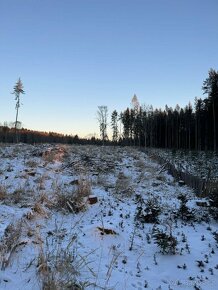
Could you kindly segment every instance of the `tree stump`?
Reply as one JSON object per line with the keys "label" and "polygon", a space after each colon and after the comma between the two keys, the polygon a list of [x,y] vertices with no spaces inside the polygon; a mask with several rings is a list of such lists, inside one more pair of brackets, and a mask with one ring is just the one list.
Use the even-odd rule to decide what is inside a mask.
{"label": "tree stump", "polygon": [[90,195],[88,199],[90,204],[92,204],[90,205],[94,204],[98,202],[98,200],[97,196],[91,195]]}

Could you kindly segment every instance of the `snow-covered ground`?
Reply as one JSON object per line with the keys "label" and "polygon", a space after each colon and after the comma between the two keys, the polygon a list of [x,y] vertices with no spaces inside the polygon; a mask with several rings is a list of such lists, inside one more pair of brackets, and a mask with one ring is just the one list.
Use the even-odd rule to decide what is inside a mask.
{"label": "snow-covered ground", "polygon": [[217,152],[209,151],[192,151],[184,150],[166,149],[168,150],[162,149],[151,149],[150,152],[160,157],[164,160],[174,165],[178,169],[184,172],[188,172],[194,176],[197,176],[203,179],[208,179],[218,181],[218,156]]}
{"label": "snow-covered ground", "polygon": [[[119,290],[144,289],[216,289],[218,282],[218,246],[213,234],[218,231],[218,224],[208,215],[208,208],[195,203],[203,200],[196,197],[193,191],[185,186],[181,186],[156,163],[150,159],[145,153],[129,148],[97,147],[93,146],[31,145],[18,144],[18,145],[0,145],[0,282],[0,289],[20,290],[59,289],[115,289]],[[171,241],[177,241],[164,249],[157,245],[161,238],[156,233],[165,233]],[[181,210],[182,196],[187,198],[185,211]]]}

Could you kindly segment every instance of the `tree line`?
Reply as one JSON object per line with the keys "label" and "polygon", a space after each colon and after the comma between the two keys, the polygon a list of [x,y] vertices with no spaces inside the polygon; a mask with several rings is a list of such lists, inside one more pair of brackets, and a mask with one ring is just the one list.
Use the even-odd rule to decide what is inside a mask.
{"label": "tree line", "polygon": [[[5,143],[17,143],[17,140],[22,143],[32,144],[43,143],[50,143],[71,144],[75,144],[88,145],[86,144],[101,145],[103,141],[95,137],[91,137],[90,139],[86,138],[81,138],[80,139],[78,135],[68,135],[52,132],[46,132],[31,130],[23,128],[17,128],[16,131],[17,131],[15,135],[15,126],[11,127],[5,124],[2,126],[0,126],[0,142]],[[112,143],[108,141],[107,143],[108,145],[112,144]]]}
{"label": "tree line", "polygon": [[[160,109],[155,109],[151,106],[140,106],[136,95],[133,96],[131,109],[129,107],[119,114],[116,110],[113,111],[111,117],[112,137],[113,143],[121,143],[127,145],[131,145],[147,147],[167,148],[174,149],[203,150],[212,150],[217,151],[218,139],[217,141],[218,131],[217,119],[218,111],[218,72],[210,68],[207,79],[203,82],[202,91],[207,95],[205,99],[195,98],[194,107],[190,103],[183,108],[180,108],[178,104],[174,109],[166,105],[164,110]],[[118,135],[118,123],[122,122],[122,134]]]}
{"label": "tree line", "polygon": [[112,112],[111,117],[112,140],[109,140],[107,132],[108,126],[108,110],[107,106],[98,106],[97,119],[99,124],[100,134],[100,139],[93,137],[89,139],[83,138],[82,139],[77,136],[67,135],[51,132],[42,132],[25,129],[18,126],[21,124],[18,120],[18,113],[20,106],[20,95],[24,93],[23,85],[20,78],[15,85],[13,92],[16,102],[16,119],[13,127],[10,127],[6,124],[0,127],[0,142],[6,142],[11,143],[15,142],[32,143],[30,144],[47,142],[52,143],[83,144],[124,145],[176,149],[199,150],[212,150],[217,151],[218,147],[218,127],[217,123],[218,107],[218,70],[210,69],[202,87],[203,92],[207,98],[196,98],[193,107],[190,103],[183,108],[177,105],[174,109],[166,105],[164,109],[155,109],[151,106],[141,106],[136,95],[133,96],[131,107],[127,107],[124,111],[118,113],[116,109]]}

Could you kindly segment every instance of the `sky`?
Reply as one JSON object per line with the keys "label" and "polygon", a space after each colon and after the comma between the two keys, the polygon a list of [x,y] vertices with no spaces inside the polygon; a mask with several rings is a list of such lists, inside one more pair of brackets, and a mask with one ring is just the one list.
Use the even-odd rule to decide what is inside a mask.
{"label": "sky", "polygon": [[217,18],[218,0],[0,0],[0,123],[15,121],[15,101],[12,92],[15,84],[20,76],[24,86],[25,94],[21,96],[21,106],[19,112],[19,119],[25,128],[43,131],[52,131],[84,137],[90,134],[99,133],[97,118],[97,106],[106,105],[109,111],[108,120],[109,124],[111,112],[115,109],[119,112],[130,106],[132,97],[136,94],[141,105],[151,105],[155,108],[163,108],[167,105],[174,108],[178,103],[182,108],[190,102],[194,103],[194,97],[204,97],[201,88],[210,68],[218,69],[218,22]]}

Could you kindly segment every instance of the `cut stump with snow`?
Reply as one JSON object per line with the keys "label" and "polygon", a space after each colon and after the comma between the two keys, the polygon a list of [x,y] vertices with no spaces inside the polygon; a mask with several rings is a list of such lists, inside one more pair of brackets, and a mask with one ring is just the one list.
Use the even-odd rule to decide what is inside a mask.
{"label": "cut stump with snow", "polygon": [[97,203],[98,201],[98,200],[97,196],[93,195],[90,195],[88,198],[88,200],[91,205]]}

